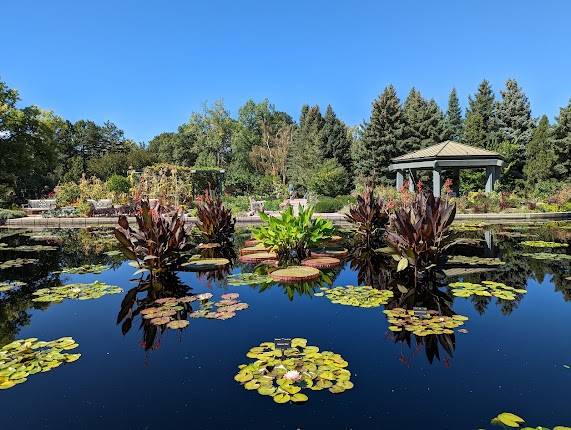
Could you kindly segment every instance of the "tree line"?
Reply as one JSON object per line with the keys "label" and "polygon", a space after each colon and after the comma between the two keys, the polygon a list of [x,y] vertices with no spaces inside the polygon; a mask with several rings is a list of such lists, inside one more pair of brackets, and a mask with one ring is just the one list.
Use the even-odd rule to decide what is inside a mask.
{"label": "tree line", "polygon": [[[551,125],[546,115],[534,119],[528,98],[515,80],[509,79],[497,97],[489,82],[484,79],[469,100],[464,113],[455,89],[451,90],[447,107],[444,112],[433,99],[427,99],[414,87],[402,102],[391,84],[372,102],[370,118],[356,126],[348,126],[336,114],[331,106],[325,107],[304,105],[297,120],[265,100],[258,102],[247,100],[234,118],[221,101],[206,104],[175,131],[161,133],[145,145],[124,137],[124,132],[111,122],[100,124],[87,120],[72,122],[35,106],[19,107],[19,94],[0,80],[0,195],[0,200],[8,201],[39,196],[59,183],[78,180],[82,175],[106,178],[114,174],[125,175],[130,167],[139,170],[150,164],[161,162],[200,167],[218,167],[226,169],[225,188],[231,194],[284,194],[294,189],[332,196],[350,192],[356,184],[372,176],[380,185],[394,185],[394,176],[388,169],[391,158],[450,139],[499,152],[505,159],[501,188],[512,190],[526,190],[540,182],[568,181],[571,175],[571,101],[561,110]],[[477,174],[467,173],[461,179],[470,187],[483,187]]]}

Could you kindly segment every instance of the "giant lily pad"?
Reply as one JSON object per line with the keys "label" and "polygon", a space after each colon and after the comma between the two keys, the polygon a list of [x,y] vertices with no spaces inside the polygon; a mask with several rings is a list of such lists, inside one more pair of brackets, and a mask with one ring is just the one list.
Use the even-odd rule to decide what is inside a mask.
{"label": "giant lily pad", "polygon": [[3,281],[1,282],[0,283],[0,292],[7,292],[26,285],[26,283],[18,281]]}
{"label": "giant lily pad", "polygon": [[260,243],[261,244],[258,244],[240,249],[240,255],[257,254],[255,253],[265,252],[269,252],[270,248],[267,247]]}
{"label": "giant lily pad", "polygon": [[286,283],[311,281],[314,280],[319,279],[320,275],[320,271],[312,267],[298,266],[292,266],[285,268],[276,270],[269,275],[274,281]]}
{"label": "giant lily pad", "polygon": [[38,263],[39,259],[30,259],[19,258],[12,260],[8,260],[0,263],[0,270],[4,269],[8,269],[12,268],[21,267],[25,265]]}
{"label": "giant lily pad", "polygon": [[53,273],[72,274],[100,274],[106,270],[110,269],[110,266],[99,264],[88,264],[77,267],[67,267]]}
{"label": "giant lily pad", "polygon": [[300,265],[321,269],[327,269],[339,266],[341,262],[338,258],[330,257],[314,257],[303,260]]}
{"label": "giant lily pad", "polygon": [[40,289],[32,293],[37,297],[32,300],[36,302],[55,302],[57,303],[67,299],[87,300],[100,298],[105,295],[122,293],[124,291],[121,288],[103,283],[99,281],[96,281],[92,283],[78,283]]}
{"label": "giant lily pad", "polygon": [[348,250],[342,247],[338,247],[330,246],[332,247],[315,248],[311,250],[311,257],[331,257],[342,258],[348,256]]}
{"label": "giant lily pad", "polygon": [[332,393],[339,394],[354,387],[350,379],[351,373],[347,368],[348,364],[341,355],[328,351],[320,351],[317,346],[307,346],[307,340],[302,338],[294,338],[285,349],[278,348],[274,342],[263,342],[258,346],[251,348],[246,357],[256,360],[251,363],[240,365],[239,371],[233,378],[247,390],[256,390],[258,394],[271,397],[277,404],[304,402],[309,398],[302,390],[308,390],[317,391],[327,389]]}
{"label": "giant lily pad", "polygon": [[26,382],[29,376],[41,372],[47,372],[65,363],[70,363],[80,358],[81,354],[64,353],[63,351],[74,349],[79,346],[72,337],[64,337],[51,341],[40,341],[36,338],[23,339],[14,341],[0,348],[0,389],[8,389],[18,384]]}
{"label": "giant lily pad", "polygon": [[425,336],[435,334],[454,334],[453,329],[463,325],[468,318],[461,315],[444,316],[433,310],[428,310],[425,316],[416,315],[414,311],[401,308],[396,308],[382,311],[388,316],[388,320],[390,324],[389,329],[394,332],[401,332],[403,329],[412,333],[417,336]]}
{"label": "giant lily pad", "polygon": [[239,257],[240,262],[245,263],[254,263],[252,264],[263,262],[267,260],[273,260],[277,259],[277,254],[273,252],[259,252],[257,253],[243,255]]}
{"label": "giant lily pad", "polygon": [[181,266],[186,267],[192,270],[201,271],[216,270],[228,265],[231,262],[225,258],[199,258],[197,259],[192,259],[187,262],[182,264]]}
{"label": "giant lily pad", "polygon": [[394,296],[393,292],[389,290],[379,290],[375,289],[370,286],[349,286],[343,287],[342,286],[331,288],[322,288],[326,297],[333,303],[351,306],[367,308],[378,307],[387,304],[388,300]]}
{"label": "giant lily pad", "polygon": [[247,247],[249,247],[257,245],[261,243],[261,241],[256,239],[249,239],[247,240],[246,240],[244,245]]}
{"label": "giant lily pad", "polygon": [[452,289],[451,291],[453,295],[459,297],[484,296],[490,297],[494,296],[500,299],[507,300],[516,300],[516,294],[524,294],[528,291],[524,289],[518,289],[499,282],[489,281],[482,281],[481,284],[477,284],[468,282],[457,282],[449,284]]}
{"label": "giant lily pad", "polygon": [[254,273],[240,273],[236,274],[228,275],[226,279],[228,285],[232,286],[253,285],[261,285],[271,283],[274,281],[270,276],[266,275],[261,275]]}
{"label": "giant lily pad", "polygon": [[538,240],[536,241],[525,241],[521,242],[522,245],[527,247],[542,248],[555,248],[568,247],[568,244],[564,243],[555,242],[551,242]]}

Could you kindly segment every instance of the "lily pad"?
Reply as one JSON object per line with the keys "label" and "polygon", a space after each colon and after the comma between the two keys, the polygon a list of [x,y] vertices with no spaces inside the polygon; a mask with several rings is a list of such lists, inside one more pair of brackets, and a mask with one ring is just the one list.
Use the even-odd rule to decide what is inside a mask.
{"label": "lily pad", "polygon": [[256,239],[249,239],[247,240],[246,240],[244,245],[247,247],[251,247],[257,245],[261,243],[262,242]]}
{"label": "lily pad", "polygon": [[291,266],[284,269],[279,269],[271,273],[270,276],[274,281],[286,283],[311,281],[314,280],[319,279],[320,275],[320,270],[311,267],[299,266]]}
{"label": "lily pad", "polygon": [[311,257],[331,257],[342,258],[348,256],[348,249],[341,247],[325,247],[321,248],[317,248],[311,249]]}
{"label": "lily pad", "polygon": [[239,261],[243,263],[253,263],[253,264],[262,262],[268,260],[277,260],[277,254],[273,252],[259,252],[257,253],[242,255],[239,257]]}
{"label": "lily pad", "polygon": [[124,291],[121,288],[103,283],[99,281],[96,281],[92,283],[78,283],[40,289],[33,293],[36,297],[31,301],[40,302],[54,302],[58,303],[66,299],[86,300],[99,298],[105,295],[122,293]]}
{"label": "lily pad", "polygon": [[330,257],[314,257],[303,260],[300,265],[321,269],[327,269],[339,266],[341,262],[338,258]]}
{"label": "lily pad", "polygon": [[81,354],[64,353],[63,351],[74,349],[79,346],[72,337],[64,337],[51,341],[41,341],[36,338],[20,339],[3,346],[0,350],[0,389],[9,389],[16,385],[27,381],[28,377],[37,373],[49,371],[63,364],[75,361],[81,357]]}
{"label": "lily pad", "polygon": [[328,351],[320,351],[317,346],[307,346],[307,340],[302,338],[296,338],[291,340],[290,346],[285,349],[279,349],[274,342],[264,342],[248,350],[247,357],[256,361],[238,366],[239,370],[233,379],[243,385],[246,390],[256,390],[260,395],[269,396],[277,403],[282,404],[291,402],[298,403],[306,402],[308,397],[304,390],[316,391],[328,389],[333,393],[340,393],[353,388],[353,384],[350,380],[351,372],[347,369],[348,363],[338,354]]}
{"label": "lily pad", "polygon": [[498,266],[506,263],[497,258],[488,258],[472,256],[472,257],[467,256],[455,255],[448,258],[448,264],[455,265],[459,264],[460,265],[488,266]]}
{"label": "lily pad", "polygon": [[228,265],[230,262],[230,260],[223,258],[202,258],[198,259],[194,259],[182,264],[181,266],[186,267],[192,270],[201,271],[216,270]]}
{"label": "lily pad", "polygon": [[482,281],[481,284],[477,284],[468,282],[457,282],[449,284],[452,294],[457,297],[485,296],[489,297],[494,296],[500,299],[512,301],[516,299],[518,294],[524,294],[528,291],[524,289],[518,289],[499,282],[489,281]]}
{"label": "lily pad", "polygon": [[26,283],[19,281],[4,281],[0,282],[0,292],[5,292],[13,290],[26,285]]}
{"label": "lily pad", "polygon": [[269,252],[270,248],[267,247],[260,243],[253,246],[251,246],[240,249],[240,255],[257,254],[255,253],[265,252]]}
{"label": "lily pad", "polygon": [[67,267],[53,273],[72,274],[100,274],[105,271],[110,269],[110,266],[105,265],[101,264],[88,264],[77,267]]}
{"label": "lily pad", "polygon": [[18,259],[9,260],[2,262],[0,262],[0,270],[21,267],[25,265],[34,264],[38,263],[40,261],[37,259],[32,259],[16,258]]}
{"label": "lily pad", "polygon": [[368,308],[377,307],[387,304],[389,299],[393,297],[394,293],[390,290],[379,290],[375,289],[370,286],[352,286],[350,285],[345,287],[334,287],[323,291],[325,295],[332,303],[358,307]]}
{"label": "lily pad", "polygon": [[461,315],[444,316],[439,314],[436,310],[428,310],[425,316],[416,315],[414,311],[401,308],[394,308],[382,311],[387,315],[389,324],[389,330],[396,332],[404,330],[412,333],[417,336],[425,336],[433,334],[454,334],[453,329],[462,326],[468,318]]}
{"label": "lily pad", "polygon": [[525,241],[521,242],[521,245],[528,247],[543,248],[557,248],[568,247],[568,244],[564,243],[554,242],[552,242],[537,240],[535,241]]}
{"label": "lily pad", "polygon": [[240,273],[236,274],[228,275],[226,279],[228,285],[232,286],[255,285],[261,285],[266,284],[274,282],[271,277],[267,275],[261,275],[254,273]]}
{"label": "lily pad", "polygon": [[505,412],[500,414],[491,420],[492,424],[500,424],[509,427],[514,428],[518,428],[521,424],[525,422],[524,419],[512,413]]}
{"label": "lily pad", "polygon": [[28,252],[37,252],[54,251],[58,249],[58,248],[54,246],[44,245],[22,245],[14,247],[4,247],[0,246],[0,251],[7,251]]}
{"label": "lily pad", "polygon": [[518,255],[525,257],[538,260],[551,261],[571,261],[571,255],[564,254],[560,253],[553,253],[539,252],[537,253],[522,253]]}

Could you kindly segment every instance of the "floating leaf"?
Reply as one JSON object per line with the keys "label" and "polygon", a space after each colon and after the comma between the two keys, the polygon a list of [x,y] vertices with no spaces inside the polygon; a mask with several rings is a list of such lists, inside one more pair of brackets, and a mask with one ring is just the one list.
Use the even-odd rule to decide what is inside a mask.
{"label": "floating leaf", "polygon": [[77,267],[67,267],[62,269],[58,272],[53,273],[72,274],[100,274],[106,270],[110,269],[110,266],[99,264],[88,264]]}
{"label": "floating leaf", "polygon": [[54,246],[42,245],[19,245],[21,246],[12,247],[4,246],[0,246],[0,250],[8,251],[25,252],[39,252],[54,251],[58,249],[58,248]]}
{"label": "floating leaf", "polygon": [[273,281],[271,277],[267,275],[261,275],[254,273],[240,273],[238,274],[228,275],[226,279],[228,285],[232,286],[255,285],[262,285],[272,283]]}
{"label": "floating leaf", "polygon": [[506,263],[497,258],[487,258],[472,256],[471,257],[467,256],[455,255],[448,258],[448,264],[455,265],[464,265],[487,266],[498,266]]}
{"label": "floating leaf", "polygon": [[390,325],[388,330],[395,331],[405,330],[412,333],[417,336],[422,336],[446,334],[452,334],[454,328],[461,326],[468,318],[461,315],[444,316],[433,310],[428,310],[425,315],[418,315],[412,310],[408,310],[401,308],[395,308],[382,311],[387,315]]}
{"label": "floating leaf", "polygon": [[552,242],[537,240],[535,241],[525,241],[521,242],[521,245],[528,247],[545,248],[555,248],[568,247],[568,244],[564,243],[554,242]]}
{"label": "floating leaf", "polygon": [[553,253],[540,252],[536,253],[522,253],[518,255],[520,255],[529,258],[540,260],[552,261],[571,260],[571,255],[564,254],[560,253]]}
{"label": "floating leaf", "polygon": [[36,297],[32,301],[39,302],[60,302],[65,299],[72,299],[83,300],[96,299],[109,294],[116,294],[124,292],[121,288],[103,283],[99,281],[96,281],[92,283],[78,283],[40,289],[33,293]]}
{"label": "floating leaf", "polygon": [[387,304],[389,299],[393,297],[394,293],[389,290],[379,290],[375,289],[370,286],[352,286],[350,285],[345,287],[336,287],[325,290],[324,294],[332,303],[358,307],[368,308],[377,307]]}
{"label": "floating leaf", "polygon": [[0,292],[7,292],[26,285],[26,283],[18,281],[3,281],[1,282],[0,283]]}
{"label": "floating leaf", "polygon": [[500,423],[504,425],[509,427],[516,428],[520,427],[520,423],[526,422],[522,418],[514,414],[505,412],[498,415],[498,416],[492,419],[492,423],[497,422],[495,423]]}
{"label": "floating leaf", "polygon": [[199,259],[194,259],[180,265],[186,267],[192,270],[199,271],[203,271],[219,269],[227,265],[231,262],[225,258],[201,258]]}
{"label": "floating leaf", "polygon": [[298,266],[290,266],[284,269],[280,269],[276,270],[269,275],[274,281],[279,282],[287,283],[294,282],[302,282],[314,280],[319,279],[321,271],[312,267]]}
{"label": "floating leaf", "polygon": [[468,282],[460,282],[450,283],[449,286],[453,295],[458,297],[485,296],[489,297],[494,296],[500,299],[511,301],[517,298],[516,294],[523,294],[527,293],[527,290],[514,288],[502,283],[493,281],[482,281],[481,284],[477,284]]}
{"label": "floating leaf", "polygon": [[18,259],[8,260],[0,263],[0,270],[9,269],[19,267],[30,264],[35,264],[39,262],[39,260],[37,259],[32,259],[16,258]]}

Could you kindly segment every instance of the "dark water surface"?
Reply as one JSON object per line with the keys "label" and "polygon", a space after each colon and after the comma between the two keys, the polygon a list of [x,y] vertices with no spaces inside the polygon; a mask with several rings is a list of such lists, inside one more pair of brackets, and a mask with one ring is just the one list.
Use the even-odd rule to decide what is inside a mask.
{"label": "dark water surface", "polygon": [[[389,331],[383,307],[368,309],[332,304],[327,298],[305,295],[276,284],[262,291],[258,286],[227,287],[224,281],[208,280],[208,274],[179,272],[180,280],[190,288],[189,293],[212,292],[237,292],[250,307],[229,320],[190,319],[190,326],[183,330],[167,330],[157,336],[151,349],[145,350],[139,315],[125,336],[116,321],[124,295],[137,284],[129,281],[134,270],[119,258],[100,254],[113,246],[104,240],[94,245],[93,237],[105,237],[105,232],[71,231],[51,232],[65,239],[59,250],[29,253],[2,251],[0,261],[15,257],[40,258],[40,264],[0,272],[0,280],[24,280],[29,286],[0,295],[0,347],[15,339],[35,337],[45,341],[71,335],[79,344],[80,360],[45,373],[31,375],[26,382],[0,392],[0,429],[117,429],[156,429],[179,428],[210,429],[364,429],[492,429],[489,419],[504,411],[517,413],[534,426],[571,425],[571,368],[571,327],[571,282],[565,278],[571,276],[569,260],[543,261],[521,256],[522,252],[550,252],[543,249],[523,249],[518,243],[531,238],[516,235],[536,235],[542,239],[568,243],[571,233],[570,227],[554,228],[532,226],[531,230],[522,227],[494,229],[492,243],[462,250],[464,255],[499,256],[507,263],[493,271],[464,276],[466,280],[492,279],[529,291],[514,302],[498,303],[496,299],[453,298],[453,312],[470,317],[463,327],[469,332],[453,334],[453,349],[447,353],[443,346],[425,339],[422,344],[402,342]],[[348,362],[354,389],[335,395],[326,390],[307,392],[309,399],[305,404],[275,404],[271,398],[246,390],[233,379],[239,365],[253,361],[245,356],[251,347],[282,337],[304,337],[308,343],[342,355]],[[125,293],[84,301],[70,300],[48,305],[31,301],[33,289],[65,282],[91,282],[97,280],[121,287]],[[60,275],[51,273],[65,266],[76,266],[88,262],[113,263],[113,268],[98,275]],[[359,285],[358,272],[347,263],[333,274],[333,286]],[[0,239],[7,244],[36,243],[21,235]],[[462,233],[473,238],[486,239],[483,229]],[[253,267],[235,265],[231,272],[251,271]],[[569,248],[552,252],[570,253]]]}

